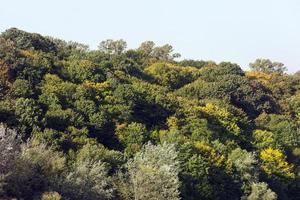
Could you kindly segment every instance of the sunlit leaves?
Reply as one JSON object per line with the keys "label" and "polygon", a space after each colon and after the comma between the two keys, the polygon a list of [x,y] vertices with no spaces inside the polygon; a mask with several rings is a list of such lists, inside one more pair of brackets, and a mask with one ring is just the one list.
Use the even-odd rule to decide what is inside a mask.
{"label": "sunlit leaves", "polygon": [[260,152],[260,158],[262,162],[262,169],[269,175],[276,175],[292,178],[296,177],[293,171],[293,165],[289,164],[286,160],[286,157],[283,153],[283,152],[277,149],[269,148],[265,149]]}
{"label": "sunlit leaves", "polygon": [[196,69],[198,68],[190,67],[183,67],[177,66],[173,64],[167,63],[155,63],[145,69],[145,72],[152,76],[156,79],[157,83],[167,87],[171,89],[177,89],[195,80],[196,80],[197,76],[199,76],[199,70]]}
{"label": "sunlit leaves", "polygon": [[286,71],[286,68],[283,63],[277,62],[272,62],[271,60],[267,59],[256,59],[255,62],[249,64],[250,67],[255,71],[260,71],[270,73],[274,72],[278,73],[282,73]]}
{"label": "sunlit leaves", "polygon": [[216,117],[217,120],[224,126],[226,130],[235,135],[239,135],[241,131],[238,125],[237,126],[238,120],[237,118],[236,118],[229,112],[225,109],[224,108],[220,108],[213,104],[209,103],[205,105],[207,106],[202,107],[201,110],[211,116]]}

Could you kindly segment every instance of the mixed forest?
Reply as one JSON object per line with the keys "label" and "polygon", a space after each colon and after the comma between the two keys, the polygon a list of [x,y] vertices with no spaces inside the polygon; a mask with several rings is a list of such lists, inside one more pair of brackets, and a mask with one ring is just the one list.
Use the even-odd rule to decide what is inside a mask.
{"label": "mixed forest", "polygon": [[125,40],[107,40],[100,42],[97,50],[90,50],[88,46],[11,28],[0,34],[0,199],[49,200],[173,200],[251,200],[300,199],[300,73],[288,74],[283,64],[266,59],[258,59],[249,64],[251,69],[245,72],[239,65],[228,62],[216,63],[212,61],[194,60],[179,60],[179,53],[174,53],[171,45],[156,46],[154,42],[149,41],[143,42],[137,49],[128,49]]}

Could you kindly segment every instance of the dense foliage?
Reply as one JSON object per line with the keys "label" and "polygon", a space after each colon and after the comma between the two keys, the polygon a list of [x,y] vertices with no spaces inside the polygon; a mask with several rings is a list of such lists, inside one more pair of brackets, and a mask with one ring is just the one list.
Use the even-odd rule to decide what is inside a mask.
{"label": "dense foliage", "polygon": [[300,195],[300,74],[287,75],[283,64],[260,58],[251,64],[251,71],[245,72],[236,64],[226,62],[218,63],[194,60],[175,61],[179,54],[174,54],[171,45],[157,46],[151,41],[144,42],[136,49],[128,49],[125,40],[107,40],[100,43],[98,50],[89,50],[86,45],[70,42],[26,32],[13,28],[1,33],[0,38],[0,189],[1,200],[6,198],[55,200],[64,199],[174,200],[181,199],[191,200],[210,199],[244,199],[250,200],[299,199]]}

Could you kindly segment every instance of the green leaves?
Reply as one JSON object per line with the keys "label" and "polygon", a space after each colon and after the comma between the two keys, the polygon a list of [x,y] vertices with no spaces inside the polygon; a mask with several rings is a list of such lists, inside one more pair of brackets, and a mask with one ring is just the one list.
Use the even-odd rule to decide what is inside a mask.
{"label": "green leaves", "polygon": [[199,70],[196,69],[198,68],[190,67],[182,67],[169,63],[155,63],[145,69],[145,72],[150,75],[153,76],[157,83],[164,86],[169,88],[172,90],[177,89],[195,80],[200,75]]}
{"label": "green leaves", "polygon": [[251,191],[250,195],[245,198],[245,199],[250,200],[276,200],[277,198],[277,194],[270,189],[269,189],[267,184],[263,182],[259,182],[261,183],[253,183],[251,186]]}
{"label": "green leaves", "polygon": [[69,59],[71,60],[63,61],[61,64],[63,65],[62,69],[63,73],[66,77],[68,79],[75,83],[82,83],[87,80],[97,82],[103,80],[104,80],[104,76],[103,71],[99,66],[89,60],[75,59]]}
{"label": "green leaves", "polygon": [[81,127],[83,125],[84,121],[83,117],[79,114],[70,109],[63,110],[59,109],[57,110],[49,110],[45,115],[45,122],[47,127],[52,128],[58,130],[63,130],[69,126]]}
{"label": "green leaves", "polygon": [[18,131],[0,131],[0,182],[1,196],[22,199],[116,199],[120,200],[145,199],[185,199],[189,200],[210,199],[216,200],[227,199],[267,199],[297,199],[299,191],[300,107],[300,76],[284,74],[285,69],[283,64],[261,59],[251,64],[253,71],[245,73],[238,64],[227,62],[216,63],[212,61],[186,60],[177,62],[171,45],[156,46],[152,41],[143,42],[137,49],[128,49],[125,40],[106,40],[99,45],[99,50],[89,50],[88,45],[51,38],[14,29],[9,29],[0,35],[0,127],[12,127]]}
{"label": "green leaves", "polygon": [[180,184],[178,176],[179,170],[179,163],[177,160],[177,154],[174,145],[164,143],[165,144],[155,146],[151,144],[146,144],[141,152],[139,152],[135,155],[133,159],[128,162],[128,167],[130,178],[134,188],[134,198],[138,200],[147,199],[166,199],[175,200],[180,199],[179,194],[179,188]]}
{"label": "green leaves", "polygon": [[32,127],[37,128],[40,123],[41,117],[41,110],[34,99],[22,98],[20,98],[16,100],[15,105],[15,114],[17,119],[21,125],[21,126],[25,126],[25,128],[29,128]]}
{"label": "green leaves", "polygon": [[268,59],[256,59],[255,62],[249,64],[249,65],[252,69],[252,70],[265,72],[272,73],[279,73],[281,74],[287,70],[283,63],[277,62],[273,62]]}

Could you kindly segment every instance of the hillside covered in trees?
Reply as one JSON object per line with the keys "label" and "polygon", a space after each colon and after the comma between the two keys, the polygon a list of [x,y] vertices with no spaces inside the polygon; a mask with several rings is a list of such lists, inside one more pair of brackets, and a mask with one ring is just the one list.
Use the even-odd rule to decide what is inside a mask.
{"label": "hillside covered in trees", "polygon": [[239,65],[227,62],[217,63],[210,61],[190,60],[176,61],[179,54],[174,53],[171,45],[157,46],[151,41],[144,42],[136,49],[128,49],[124,40],[107,40],[100,43],[98,50],[91,50],[85,45],[30,33],[13,28],[3,32],[0,37],[0,199],[28,199],[57,200],[61,199],[80,200],[106,200],[110,199],[117,200],[206,200],[237,199],[250,200],[300,199],[300,73],[286,74],[283,64],[264,59],[258,59],[250,64],[251,71],[243,71]]}

